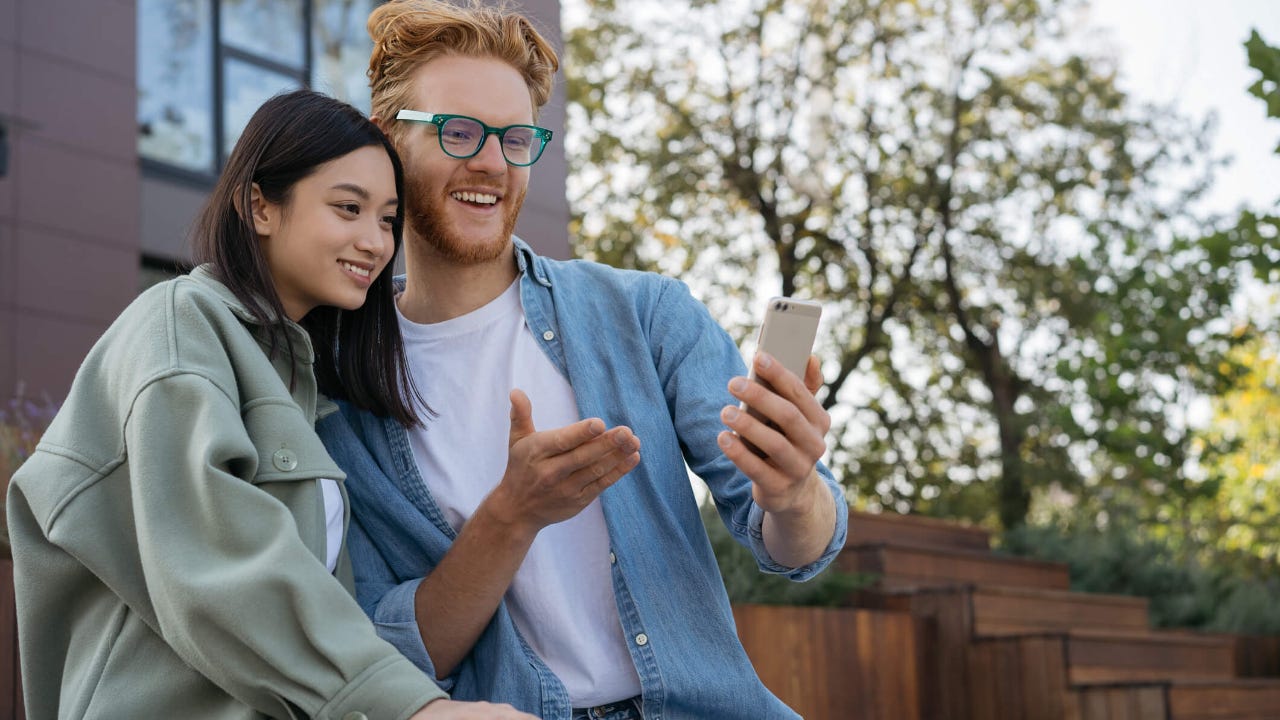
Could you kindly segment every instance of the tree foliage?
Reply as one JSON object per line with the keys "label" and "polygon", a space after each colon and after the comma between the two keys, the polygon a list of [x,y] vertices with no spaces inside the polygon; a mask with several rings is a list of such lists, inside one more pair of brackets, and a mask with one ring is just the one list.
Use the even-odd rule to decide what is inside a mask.
{"label": "tree foliage", "polygon": [[1082,507],[1123,499],[1139,513],[1155,513],[1153,498],[1170,491],[1193,492],[1185,408],[1195,396],[1226,390],[1242,374],[1229,351],[1249,338],[1229,315],[1242,265],[1275,263],[1262,239],[1217,233],[1193,209],[1216,167],[1207,150],[1209,123],[1194,123],[1163,108],[1137,106],[1117,87],[1114,62],[1084,46],[1074,23],[1084,5],[1070,0],[701,0],[680,4],[641,0],[572,0],[565,3],[572,203],[577,254],[617,265],[660,270],[684,278],[742,338],[756,296],[774,291],[822,300],[826,310],[821,347],[828,384],[822,400],[834,415],[830,463],[861,504],[965,517],[1014,527],[1026,521],[1034,498]]}

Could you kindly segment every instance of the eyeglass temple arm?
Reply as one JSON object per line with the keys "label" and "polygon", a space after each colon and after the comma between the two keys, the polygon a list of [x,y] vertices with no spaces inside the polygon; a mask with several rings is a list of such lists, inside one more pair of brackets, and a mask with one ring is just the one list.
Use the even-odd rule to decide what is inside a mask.
{"label": "eyeglass temple arm", "polygon": [[426,122],[433,122],[435,115],[430,113],[408,109],[400,109],[396,115],[396,119],[401,120],[412,120]]}

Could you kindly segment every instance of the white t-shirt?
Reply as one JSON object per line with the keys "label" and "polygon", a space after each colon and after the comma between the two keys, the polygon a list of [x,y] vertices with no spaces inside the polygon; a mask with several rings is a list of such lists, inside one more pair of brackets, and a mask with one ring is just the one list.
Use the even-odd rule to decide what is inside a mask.
{"label": "white t-shirt", "polygon": [[326,524],[326,561],[327,569],[331,574],[335,571],[343,537],[343,518],[345,509],[341,493],[336,481],[323,477],[320,481]]}
{"label": "white t-shirt", "polygon": [[[536,430],[551,430],[580,420],[572,388],[542,351],[525,321],[517,282],[495,300],[471,313],[444,322],[420,325],[398,316],[413,379],[436,415],[408,433],[419,472],[447,521],[457,531],[469,519],[483,498],[499,483],[506,469],[510,423],[509,391],[518,387],[529,396]],[[553,672],[563,681],[574,707],[592,706],[639,695],[641,685],[628,651],[614,597],[609,559],[610,543],[601,505],[598,499],[573,518],[541,529],[505,595],[516,627]]]}

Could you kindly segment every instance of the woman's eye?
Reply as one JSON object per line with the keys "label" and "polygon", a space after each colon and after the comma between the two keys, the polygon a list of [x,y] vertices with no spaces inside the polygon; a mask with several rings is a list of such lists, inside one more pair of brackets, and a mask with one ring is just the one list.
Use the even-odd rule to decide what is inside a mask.
{"label": "woman's eye", "polygon": [[340,203],[335,206],[344,211],[353,215],[358,215],[360,208],[358,204],[352,203]]}
{"label": "woman's eye", "polygon": [[395,215],[387,215],[382,218],[381,222],[386,225],[390,226],[394,226],[397,219]]}

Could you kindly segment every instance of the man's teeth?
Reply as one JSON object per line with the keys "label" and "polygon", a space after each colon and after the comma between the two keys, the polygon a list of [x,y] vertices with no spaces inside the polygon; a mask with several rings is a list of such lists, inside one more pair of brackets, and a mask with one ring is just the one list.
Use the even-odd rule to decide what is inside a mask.
{"label": "man's teeth", "polygon": [[454,199],[473,203],[491,205],[497,203],[497,196],[492,194],[469,192],[455,192],[451,194]]}
{"label": "man's teeth", "polygon": [[370,270],[345,262],[341,262],[342,266],[350,271],[366,278],[370,276]]}

